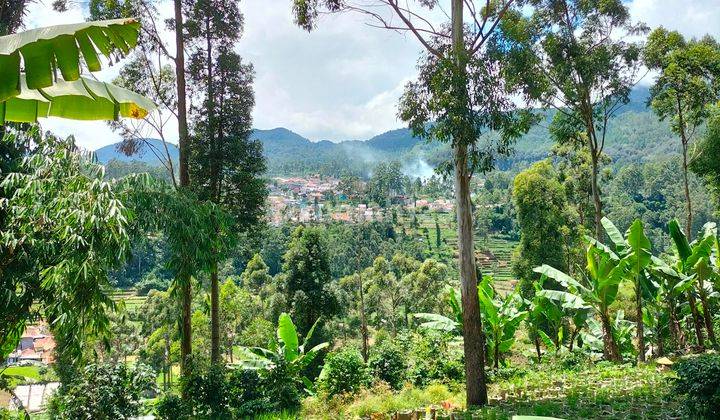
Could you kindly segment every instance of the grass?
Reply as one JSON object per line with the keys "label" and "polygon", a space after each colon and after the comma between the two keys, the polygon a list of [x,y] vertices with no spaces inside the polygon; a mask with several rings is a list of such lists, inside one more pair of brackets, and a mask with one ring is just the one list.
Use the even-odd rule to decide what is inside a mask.
{"label": "grass", "polygon": [[12,376],[22,376],[31,379],[35,381],[39,381],[42,376],[39,371],[40,368],[37,366],[12,366],[7,368],[3,371],[3,375]]}
{"label": "grass", "polygon": [[385,386],[377,385],[353,396],[337,397],[330,401],[323,401],[314,396],[305,400],[300,418],[318,419],[355,418],[361,417],[384,418],[394,413],[415,410],[424,411],[430,408],[450,407],[456,418],[511,419],[513,415],[547,416],[568,419],[671,419],[684,417],[680,399],[670,392],[673,373],[658,370],[652,365],[635,367],[628,365],[609,365],[601,363],[574,371],[570,371],[541,366],[538,370],[522,371],[507,379],[489,385],[490,405],[480,410],[464,411],[464,390],[459,386],[455,388],[439,384],[420,389],[409,386],[398,392],[393,392]]}

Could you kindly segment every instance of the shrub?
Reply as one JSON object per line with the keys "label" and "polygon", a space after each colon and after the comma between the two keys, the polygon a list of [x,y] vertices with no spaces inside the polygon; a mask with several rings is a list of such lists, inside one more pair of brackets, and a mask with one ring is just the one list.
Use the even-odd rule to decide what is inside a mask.
{"label": "shrub", "polygon": [[155,372],[150,368],[139,363],[133,370],[123,364],[111,365],[102,365],[90,364],[81,373],[79,377],[61,387],[52,399],[49,405],[51,419],[76,419],[80,418],[105,419],[124,419],[138,416],[142,407],[141,398],[148,392],[154,390],[155,384]]}
{"label": "shrub", "polygon": [[422,334],[411,334],[402,338],[406,343],[404,347],[410,349],[409,378],[415,385],[425,386],[433,382],[440,382],[447,383],[464,381],[464,368],[462,347],[455,345],[452,341],[452,336],[446,333],[430,330],[423,330]]}
{"label": "shrub", "polygon": [[136,294],[139,296],[147,296],[150,290],[164,291],[168,289],[170,282],[168,279],[158,277],[153,271],[144,277],[141,281],[136,284]]}
{"label": "shrub", "polygon": [[401,388],[407,376],[407,361],[404,352],[392,341],[387,340],[373,348],[368,364],[374,378],[381,380],[389,384],[393,389],[397,390]]}
{"label": "shrub", "polygon": [[705,354],[681,360],[675,366],[678,377],[675,381],[675,392],[685,396],[685,406],[691,416],[706,418],[720,418],[720,354]]}
{"label": "shrub", "polygon": [[174,394],[169,393],[162,396],[155,405],[155,413],[159,419],[170,419],[177,420],[186,419],[188,416],[185,405],[180,397]]}
{"label": "shrub", "polygon": [[324,366],[318,379],[318,389],[325,395],[329,397],[344,393],[353,393],[370,383],[370,377],[367,367],[362,359],[361,355],[357,350],[348,348],[335,352],[331,353],[326,357]]}
{"label": "shrub", "polygon": [[256,370],[230,370],[228,377],[228,393],[231,397],[230,402],[230,410],[232,414],[231,418],[246,418],[273,411],[279,408],[267,395],[265,381],[261,378]]}

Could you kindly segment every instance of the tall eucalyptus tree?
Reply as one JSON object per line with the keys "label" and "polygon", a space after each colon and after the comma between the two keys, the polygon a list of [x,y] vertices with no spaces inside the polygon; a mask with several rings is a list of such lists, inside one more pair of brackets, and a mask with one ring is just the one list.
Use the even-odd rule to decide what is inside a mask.
{"label": "tall eucalyptus tree", "polygon": [[525,86],[532,97],[539,97],[541,105],[558,110],[549,130],[558,142],[589,151],[591,166],[591,182],[596,238],[602,240],[603,231],[601,222],[603,211],[599,178],[609,121],[629,99],[631,89],[639,79],[638,74],[641,62],[641,45],[630,40],[629,36],[641,34],[647,31],[644,25],[632,23],[628,8],[622,0],[537,0],[522,14],[515,15],[501,25],[503,36],[496,49],[509,55],[511,65],[506,67],[510,79]]}
{"label": "tall eucalyptus tree", "polygon": [[[415,134],[426,138],[451,143],[454,158],[445,168],[449,173],[454,171],[461,285],[464,326],[464,347],[468,406],[487,404],[487,392],[484,367],[485,351],[480,305],[477,299],[477,278],[473,232],[473,220],[470,192],[470,181],[474,171],[486,171],[494,166],[494,152],[508,153],[511,141],[529,128],[530,118],[516,114],[509,98],[512,90],[502,79],[499,71],[502,67],[502,54],[491,58],[487,53],[487,46],[496,33],[499,24],[509,14],[519,14],[523,0],[502,0],[495,2],[467,0],[450,0],[450,13],[444,9],[448,2],[436,0],[417,0],[408,2],[397,0],[354,1],[350,0],[294,0],[293,9],[298,25],[307,30],[313,29],[321,12],[356,12],[368,17],[376,27],[411,34],[425,49],[418,81],[409,85],[401,103],[400,116],[409,123]],[[500,137],[485,136],[489,130],[499,130]],[[437,16],[449,16],[450,22],[438,22]],[[481,134],[488,144],[480,143]]]}

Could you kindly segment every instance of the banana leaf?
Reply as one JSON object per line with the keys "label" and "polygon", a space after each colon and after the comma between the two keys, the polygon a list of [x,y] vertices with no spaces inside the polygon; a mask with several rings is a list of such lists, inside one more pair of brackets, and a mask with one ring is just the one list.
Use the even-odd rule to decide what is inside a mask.
{"label": "banana leaf", "polygon": [[6,122],[36,122],[38,118],[51,117],[58,117],[76,120],[116,120],[121,117],[138,119],[142,119],[156,108],[155,104],[147,98],[131,91],[108,83],[82,77],[74,81],[65,81],[60,79],[52,86],[41,89],[28,89],[24,76],[21,80],[21,94],[0,103],[0,126]]}
{"label": "banana leaf", "polygon": [[113,53],[127,54],[136,45],[141,24],[135,19],[129,18],[44,27],[0,37],[0,102],[21,93],[20,75],[22,67],[27,76],[27,85],[32,89],[45,88],[51,86],[57,78],[56,73],[58,68],[65,81],[74,81],[80,78],[80,68],[81,56],[89,71],[101,71],[100,55],[110,58]]}

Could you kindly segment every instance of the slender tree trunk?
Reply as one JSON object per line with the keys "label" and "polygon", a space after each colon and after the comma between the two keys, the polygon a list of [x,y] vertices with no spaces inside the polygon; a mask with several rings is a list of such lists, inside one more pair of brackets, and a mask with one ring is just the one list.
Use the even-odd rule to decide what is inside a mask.
{"label": "slender tree trunk", "polygon": [[708,335],[708,337],[713,345],[713,346],[717,347],[717,342],[716,337],[714,331],[713,321],[710,310],[709,303],[705,289],[703,288],[702,281],[700,281],[699,288],[699,294],[703,308],[703,314],[705,325]]}
{"label": "slender tree trunk", "polygon": [[361,327],[362,343],[362,353],[364,361],[367,363],[369,354],[368,353],[369,341],[368,328],[366,318],[364,298],[364,293],[362,281],[362,275],[358,273],[358,284],[360,296]]}
{"label": "slender tree trunk", "polygon": [[636,311],[637,321],[637,335],[638,357],[638,362],[645,363],[645,351],[644,330],[644,326],[642,306],[642,294],[640,282],[640,276],[638,275],[635,282],[636,305],[637,313]]}
{"label": "slender tree trunk", "polygon": [[221,359],[220,344],[219,306],[219,285],[218,276],[217,261],[212,262],[211,275],[211,352],[211,361],[213,364],[220,363]]}
{"label": "slender tree trunk", "polygon": [[[179,149],[179,168],[180,188],[183,190],[188,188],[190,184],[188,159],[190,150],[187,120],[186,89],[184,45],[182,0],[174,0],[176,54],[175,59],[178,115]],[[183,274],[180,280],[182,292],[182,317],[181,340],[181,366],[185,373],[187,359],[191,352],[191,310],[192,290],[189,275]]]}
{"label": "slender tree trunk", "polygon": [[463,311],[463,321],[464,349],[467,393],[467,406],[478,406],[487,404],[487,390],[485,380],[484,359],[485,343],[480,312],[477,285],[477,277],[475,264],[471,206],[470,202],[469,179],[467,164],[467,148],[460,144],[455,146],[455,180],[458,233],[459,261],[461,280],[461,296]]}
{"label": "slender tree trunk", "polygon": [[[466,139],[454,138],[454,153],[455,187],[458,234],[459,261],[461,281],[461,296],[463,311],[463,327],[466,382],[466,403],[468,407],[486,405],[488,400],[485,373],[485,343],[478,297],[476,265],[474,251],[473,226],[469,184],[470,180]],[[453,50],[457,66],[456,71],[461,72],[465,71],[463,57],[465,53],[463,23],[463,0],[452,0],[452,36]],[[457,86],[461,92],[467,86]]]}
{"label": "slender tree trunk", "polygon": [[603,334],[604,357],[610,361],[617,362],[621,361],[621,357],[616,343],[613,334],[609,316],[605,313],[601,313],[601,319]]}
{"label": "slender tree trunk", "polygon": [[536,333],[534,340],[535,348],[537,356],[538,363],[542,362],[541,361],[542,353],[541,354],[540,340],[538,335]]}
{"label": "slender tree trunk", "polygon": [[699,312],[697,308],[697,303],[693,293],[691,289],[687,293],[688,302],[691,309],[692,319],[695,332],[698,343],[698,350],[704,350],[704,335],[702,329],[702,321],[701,323]]}
{"label": "slender tree trunk", "polygon": [[686,341],[684,333],[679,321],[677,317],[677,311],[674,298],[668,301],[670,320],[670,324],[671,334],[673,337],[673,339],[678,348],[686,348]]}
{"label": "slender tree trunk", "polygon": [[[599,166],[598,157],[594,148],[591,143],[590,147],[592,168],[591,179],[592,196],[594,207],[595,235],[598,242],[603,240],[602,222],[601,224],[602,216],[602,203],[599,190],[598,179]],[[592,139],[587,141],[592,143]]]}
{"label": "slender tree trunk", "polygon": [[192,338],[192,331],[191,324],[192,312],[191,308],[192,304],[192,292],[191,277],[188,275],[184,275],[181,281],[182,303],[182,320],[181,343],[181,366],[183,374],[187,373],[188,363],[187,365],[188,359],[192,352],[191,346]]}
{"label": "slender tree trunk", "polygon": [[690,196],[688,170],[688,159],[687,154],[689,141],[685,129],[685,124],[683,112],[680,104],[680,100],[678,97],[678,109],[679,125],[682,147],[682,155],[683,159],[682,166],[683,171],[684,191],[686,203],[686,216],[685,233],[689,242],[691,239],[693,215],[691,198]]}

